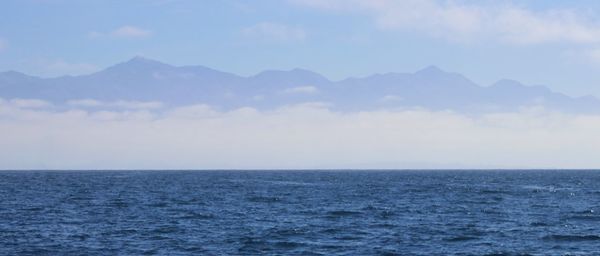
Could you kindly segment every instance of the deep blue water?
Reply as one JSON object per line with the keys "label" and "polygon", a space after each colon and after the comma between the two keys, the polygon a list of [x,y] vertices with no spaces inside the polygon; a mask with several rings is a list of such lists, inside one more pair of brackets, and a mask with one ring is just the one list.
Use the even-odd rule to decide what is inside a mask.
{"label": "deep blue water", "polygon": [[54,172],[48,171],[0,172],[0,255],[127,255],[150,254],[175,255],[254,255],[258,254],[299,255],[594,255],[600,255],[600,171],[527,171],[192,171]]}

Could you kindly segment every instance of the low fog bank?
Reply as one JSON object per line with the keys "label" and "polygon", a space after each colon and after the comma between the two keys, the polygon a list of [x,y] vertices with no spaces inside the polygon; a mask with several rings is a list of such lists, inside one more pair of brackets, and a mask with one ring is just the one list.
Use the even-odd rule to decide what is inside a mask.
{"label": "low fog bank", "polygon": [[517,112],[491,113],[474,116],[448,111],[431,111],[424,109],[384,109],[373,111],[339,112],[333,110],[329,104],[316,102],[285,106],[267,112],[245,107],[225,112],[203,104],[172,108],[159,103],[129,102],[104,103],[78,100],[68,107],[58,107],[42,100],[28,99],[0,99],[0,169],[232,169],[365,168],[594,168],[600,166],[598,154],[600,150],[600,115],[583,115],[554,112],[539,108],[524,108]]}

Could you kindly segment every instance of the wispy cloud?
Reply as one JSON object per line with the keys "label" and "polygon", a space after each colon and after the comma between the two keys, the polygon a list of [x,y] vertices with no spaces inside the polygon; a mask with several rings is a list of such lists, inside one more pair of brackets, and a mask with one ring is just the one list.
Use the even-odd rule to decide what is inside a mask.
{"label": "wispy cloud", "polygon": [[386,95],[381,98],[380,101],[385,103],[401,101],[403,99],[399,96],[397,95],[393,95],[389,94],[391,95]]}
{"label": "wispy cloud", "polygon": [[92,99],[79,99],[77,100],[71,100],[67,101],[67,105],[78,107],[101,108],[112,108],[135,109],[159,109],[164,107],[164,104],[162,102],[154,101],[126,101],[122,100],[109,102]]}
{"label": "wispy cloud", "polygon": [[59,110],[53,107],[31,108],[32,104],[17,104],[11,100],[0,100],[0,142],[0,168],[239,168],[405,168],[452,167],[450,163],[472,167],[529,167],[588,168],[600,165],[597,153],[600,148],[600,139],[597,135],[600,125],[600,115],[575,115],[552,112],[541,109],[524,109],[518,112],[496,113],[474,117],[447,111],[430,111],[417,109],[383,110],[352,112],[335,112],[325,104],[311,103],[287,106],[268,111],[261,111],[251,108],[241,108],[229,111],[219,111],[207,105],[193,105],[171,109],[137,110],[93,109],[83,110],[77,107]]}
{"label": "wispy cloud", "polygon": [[118,37],[132,38],[145,37],[149,36],[153,33],[151,31],[136,27],[132,26],[123,26],[111,32],[111,35]]}
{"label": "wispy cloud", "polygon": [[290,88],[283,90],[283,93],[290,94],[313,94],[318,92],[318,90],[316,87],[312,86],[299,86],[301,87],[296,87]]}
{"label": "wispy cloud", "polygon": [[12,99],[8,101],[4,102],[0,102],[0,104],[4,103],[6,105],[18,108],[23,108],[27,109],[32,108],[46,108],[51,107],[54,105],[49,102],[44,100],[34,99],[23,99],[15,98],[17,99]]}
{"label": "wispy cloud", "polygon": [[92,31],[88,33],[88,38],[99,38],[108,36],[116,38],[145,38],[150,36],[154,33],[152,31],[134,26],[129,25],[125,25],[108,32],[104,32]]}
{"label": "wispy cloud", "polygon": [[268,41],[299,41],[304,40],[307,36],[307,35],[303,28],[290,26],[283,24],[267,22],[262,22],[249,27],[243,29],[242,32],[243,35],[249,38]]}
{"label": "wispy cloud", "polygon": [[168,112],[168,116],[176,118],[182,118],[186,119],[190,118],[192,119],[199,118],[203,118],[216,117],[219,113],[210,106],[205,104],[198,104],[196,105],[192,105],[180,107],[173,109]]}
{"label": "wispy cloud", "polygon": [[470,41],[486,39],[518,44],[533,44],[551,42],[565,42],[581,44],[596,43],[600,42],[600,23],[584,14],[570,9],[557,9],[536,11],[508,4],[487,5],[467,3],[459,1],[413,0],[400,1],[388,0],[374,0],[370,1],[352,0],[293,0],[294,3],[313,8],[341,12],[349,12],[360,13],[371,16],[378,28],[389,30],[398,30],[423,32],[435,36],[460,41]]}

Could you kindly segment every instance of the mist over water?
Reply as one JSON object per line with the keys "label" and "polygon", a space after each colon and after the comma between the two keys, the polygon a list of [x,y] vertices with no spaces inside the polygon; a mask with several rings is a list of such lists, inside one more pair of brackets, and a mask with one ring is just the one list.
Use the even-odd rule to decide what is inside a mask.
{"label": "mist over water", "polygon": [[248,107],[225,111],[206,105],[193,105],[173,108],[130,110],[69,108],[61,109],[46,102],[0,102],[0,155],[1,169],[214,169],[308,169],[331,168],[337,169],[424,168],[593,168],[600,165],[596,152],[600,149],[600,138],[596,135],[600,127],[600,115],[569,114],[541,109],[524,109],[519,112],[503,112],[472,116],[450,111],[434,111],[423,109],[385,109],[369,111],[343,112],[333,110],[321,103],[308,103],[284,106],[270,111],[263,111]]}
{"label": "mist over water", "polygon": [[377,254],[388,255],[594,255],[599,253],[600,229],[597,223],[600,219],[600,171],[559,171],[447,171],[144,171],[102,172],[0,171],[0,255],[61,255],[85,253],[89,255],[132,254],[159,254],[247,255],[268,254],[305,255]]}

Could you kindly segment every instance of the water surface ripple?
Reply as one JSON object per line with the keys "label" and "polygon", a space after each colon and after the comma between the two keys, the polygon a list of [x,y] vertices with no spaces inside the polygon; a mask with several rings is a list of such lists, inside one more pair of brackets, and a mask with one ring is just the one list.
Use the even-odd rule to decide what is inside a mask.
{"label": "water surface ripple", "polygon": [[0,172],[0,255],[255,255],[259,254],[294,255],[600,255],[600,171],[450,171],[133,171],[111,172],[87,171],[6,171]]}

